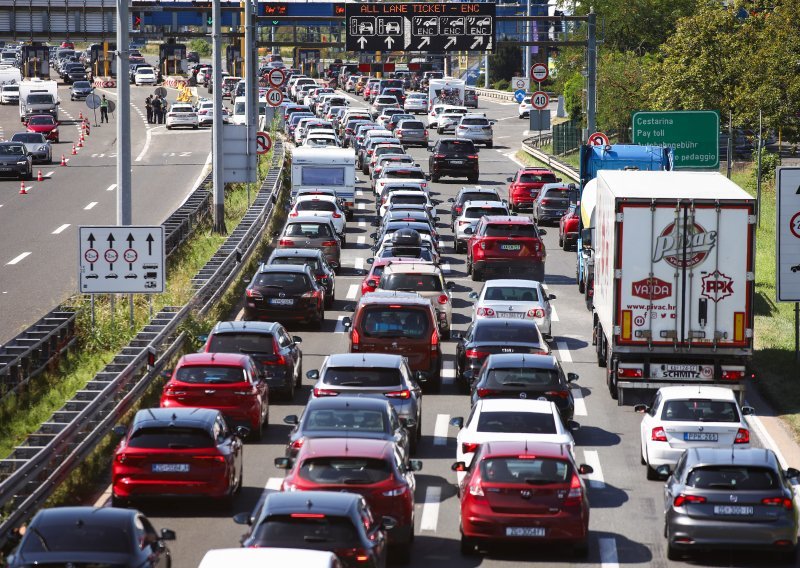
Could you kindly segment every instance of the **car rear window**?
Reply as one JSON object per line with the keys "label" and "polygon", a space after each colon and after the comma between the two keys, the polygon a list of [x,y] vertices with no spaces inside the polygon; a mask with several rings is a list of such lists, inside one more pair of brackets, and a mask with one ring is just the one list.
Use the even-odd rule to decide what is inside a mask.
{"label": "car rear window", "polygon": [[386,461],[378,459],[351,457],[335,458],[313,458],[304,461],[299,470],[300,477],[321,484],[352,485],[371,485],[388,479],[392,474],[392,469]]}
{"label": "car rear window", "polygon": [[43,135],[36,133],[16,133],[12,136],[11,140],[16,142],[27,143],[43,143]]}
{"label": "car rear window", "polygon": [[400,273],[398,274],[392,274],[384,277],[381,283],[381,288],[389,290],[416,292],[428,292],[433,291],[438,292],[442,292],[442,282],[440,277],[435,274],[422,274]]}
{"label": "car rear window", "polygon": [[211,366],[201,366],[185,366],[178,369],[175,374],[175,379],[183,383],[196,384],[231,384],[235,383],[246,382],[245,370],[240,367],[209,365]]}
{"label": "car rear window", "polygon": [[311,410],[304,420],[303,431],[323,431],[338,430],[372,432],[384,432],[386,428],[384,414],[378,411],[371,410],[351,409],[345,410],[337,409]]}
{"label": "car rear window", "polygon": [[502,457],[500,458],[489,458],[481,461],[481,473],[484,480],[491,483],[517,483],[529,485],[542,485],[560,483],[565,483],[569,478],[571,471],[569,463],[563,460],[537,457],[521,458]]}
{"label": "car rear window", "polygon": [[487,378],[488,383],[494,386],[520,386],[518,387],[557,386],[560,384],[558,371],[549,369],[525,368],[498,368],[489,370]]}
{"label": "car rear window", "polygon": [[275,257],[270,263],[270,265],[293,265],[298,266],[307,265],[314,271],[320,271],[321,269],[319,258],[298,256],[293,256],[291,257]]}
{"label": "car rear window", "polygon": [[256,288],[278,288],[289,293],[297,293],[305,291],[309,289],[309,284],[307,276],[301,273],[285,272],[266,272],[257,274],[254,284]]}
{"label": "car rear window", "polygon": [[468,140],[450,140],[441,142],[438,149],[440,152],[465,153],[474,154],[476,151],[473,142]]}
{"label": "car rear window", "polygon": [[528,238],[539,237],[534,224],[530,224],[510,223],[509,224],[491,223],[486,226],[485,231],[485,236],[490,237],[509,237]]}
{"label": "car rear window", "polygon": [[425,128],[422,122],[418,121],[406,121],[401,122],[400,127],[404,130],[408,129],[415,130],[424,130]]}
{"label": "car rear window", "polygon": [[479,126],[488,126],[490,122],[486,119],[478,118],[462,118],[461,123],[462,125]]}
{"label": "car rear window", "polygon": [[350,543],[355,544],[358,540],[358,533],[352,522],[348,517],[328,515],[310,517],[306,514],[298,513],[298,516],[284,515],[272,515],[259,524],[254,531],[253,538],[256,543],[264,545],[276,545],[284,547],[304,548],[313,543],[324,543],[326,547]]}
{"label": "car rear window", "polygon": [[362,318],[360,329],[366,337],[377,338],[390,338],[427,339],[429,335],[429,323],[430,315],[420,308],[412,308],[399,305],[397,307],[387,306],[377,306],[366,309]]}
{"label": "car rear window", "polygon": [[470,207],[465,210],[464,217],[468,219],[478,219],[484,216],[508,215],[507,209],[503,207],[491,207],[487,206],[485,207]]}
{"label": "car rear window", "polygon": [[424,194],[417,195],[395,195],[391,197],[391,204],[397,204],[408,205],[406,204],[424,205],[428,202]]}
{"label": "car rear window", "polygon": [[185,449],[214,447],[214,440],[208,432],[199,428],[172,426],[154,427],[141,428],[132,433],[128,442],[128,447],[135,448],[164,449]]}
{"label": "car rear window", "polygon": [[378,387],[386,387],[397,386],[402,384],[400,369],[392,368],[360,367],[330,367],[325,370],[323,381],[326,385],[339,386]]}
{"label": "car rear window", "polygon": [[669,400],[664,403],[661,419],[667,421],[725,422],[735,423],[740,421],[737,405],[731,401],[714,401],[706,399],[690,399],[686,400]]}
{"label": "car rear window", "polygon": [[477,432],[498,433],[550,434],[557,433],[554,415],[547,413],[525,412],[482,412],[479,417],[477,428]]}
{"label": "car rear window", "polygon": [[565,199],[570,197],[571,190],[568,188],[552,188],[546,190],[544,197],[555,199]]}
{"label": "car rear window", "polygon": [[332,201],[311,199],[312,200],[303,200],[298,202],[296,208],[299,211],[311,211],[334,212],[336,211],[336,206]]}
{"label": "car rear window", "polygon": [[773,470],[761,467],[743,466],[708,466],[695,468],[688,474],[686,486],[702,489],[743,490],[770,490],[780,487],[780,483],[776,474]]}
{"label": "car rear window", "polygon": [[424,178],[424,174],[420,171],[414,170],[384,170],[383,178],[394,179],[420,179]]}
{"label": "car rear window", "polygon": [[286,236],[292,236],[312,238],[326,238],[332,236],[329,226],[327,224],[317,223],[288,223],[286,231]]}
{"label": "car rear window", "polygon": [[538,343],[539,339],[535,326],[509,326],[501,322],[482,321],[475,329],[475,340],[479,342],[506,342],[529,343]]}
{"label": "car rear window", "polygon": [[539,301],[539,294],[537,289],[529,287],[499,286],[494,286],[487,288],[484,296],[484,300],[491,301],[501,301],[505,302],[512,301],[520,301],[535,302]]}
{"label": "car rear window", "polygon": [[[57,524],[51,523],[41,525],[26,539],[20,551],[24,554],[45,553],[129,553],[132,549],[132,540],[127,526],[114,526],[107,524],[65,522]],[[100,562],[76,562],[72,565],[106,568],[121,568],[127,564],[120,564]],[[62,561],[50,563],[47,559],[42,562],[25,562],[26,565],[51,566],[66,566],[72,563]]]}
{"label": "car rear window", "polygon": [[524,173],[519,176],[519,182],[526,183],[556,183],[557,179],[555,175],[551,173],[540,174],[528,173]]}
{"label": "car rear window", "polygon": [[50,116],[32,116],[29,120],[28,124],[33,125],[51,125],[55,124],[55,120]]}

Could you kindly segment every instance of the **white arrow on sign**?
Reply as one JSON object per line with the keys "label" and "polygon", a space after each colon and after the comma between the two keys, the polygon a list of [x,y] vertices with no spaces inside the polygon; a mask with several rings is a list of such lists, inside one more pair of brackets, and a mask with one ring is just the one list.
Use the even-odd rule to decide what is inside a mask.
{"label": "white arrow on sign", "polygon": [[456,37],[449,36],[448,39],[449,41],[445,44],[444,49],[446,49],[455,44],[456,42]]}
{"label": "white arrow on sign", "polygon": [[408,18],[404,18],[404,48],[408,48],[411,42],[411,36],[412,26],[411,22]]}
{"label": "white arrow on sign", "polygon": [[358,38],[357,42],[362,50],[364,47],[368,41],[365,37],[362,36]]}
{"label": "white arrow on sign", "polygon": [[473,36],[474,41],[470,48],[471,49],[475,49],[478,45],[482,45],[483,43],[483,36],[475,37]]}
{"label": "white arrow on sign", "polygon": [[393,37],[390,36],[385,38],[385,42],[387,46],[387,48],[391,48],[394,41],[395,41]]}
{"label": "white arrow on sign", "polygon": [[418,49],[420,49],[424,47],[425,46],[430,44],[430,37],[423,37],[420,43],[417,48]]}

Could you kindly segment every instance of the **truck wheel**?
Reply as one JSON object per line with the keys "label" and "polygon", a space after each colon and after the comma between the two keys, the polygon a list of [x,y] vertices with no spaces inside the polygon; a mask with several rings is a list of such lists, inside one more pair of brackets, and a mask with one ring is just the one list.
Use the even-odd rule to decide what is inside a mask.
{"label": "truck wheel", "polygon": [[606,380],[610,395],[613,400],[618,400],[618,396],[619,392],[613,370],[613,361],[609,361],[606,365]]}

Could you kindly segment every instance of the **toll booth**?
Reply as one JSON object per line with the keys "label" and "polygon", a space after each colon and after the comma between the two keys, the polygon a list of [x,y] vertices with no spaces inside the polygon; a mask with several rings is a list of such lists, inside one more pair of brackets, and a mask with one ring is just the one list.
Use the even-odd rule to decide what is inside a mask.
{"label": "toll booth", "polygon": [[243,77],[245,76],[244,61],[240,46],[236,45],[226,45],[226,71],[232,76]]}
{"label": "toll booth", "polygon": [[90,65],[92,77],[110,77],[114,78],[117,76],[116,69],[116,43],[106,43],[104,44],[92,44],[90,47]]}
{"label": "toll booth", "polygon": [[162,76],[169,76],[184,75],[188,73],[187,50],[187,46],[183,44],[168,42],[159,45],[159,71]]}
{"label": "toll booth", "polygon": [[23,45],[21,48],[21,72],[22,78],[37,78],[46,80],[50,78],[49,53],[49,48],[45,45],[39,42],[35,42],[30,45]]}

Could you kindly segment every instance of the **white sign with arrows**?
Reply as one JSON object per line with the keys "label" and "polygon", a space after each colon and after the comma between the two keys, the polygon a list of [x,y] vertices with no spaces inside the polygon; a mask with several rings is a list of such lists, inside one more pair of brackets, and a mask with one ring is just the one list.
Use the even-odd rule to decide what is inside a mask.
{"label": "white sign with arrows", "polygon": [[78,231],[79,237],[78,281],[80,293],[162,293],[165,288],[165,271],[164,231],[162,226],[81,226]]}
{"label": "white sign with arrows", "polygon": [[800,167],[778,167],[776,172],[777,190],[776,234],[777,238],[776,271],[776,282],[777,300],[783,302],[800,302]]}

